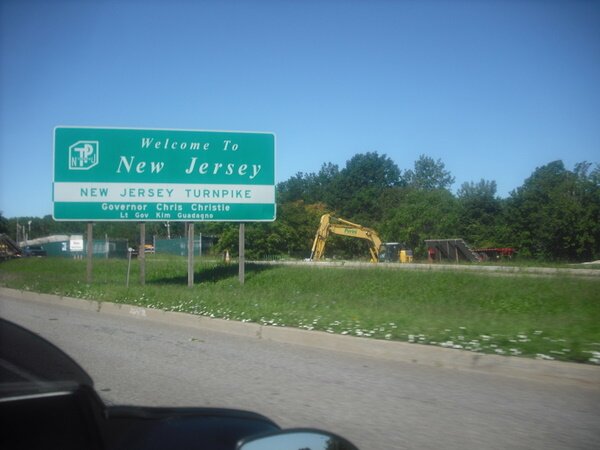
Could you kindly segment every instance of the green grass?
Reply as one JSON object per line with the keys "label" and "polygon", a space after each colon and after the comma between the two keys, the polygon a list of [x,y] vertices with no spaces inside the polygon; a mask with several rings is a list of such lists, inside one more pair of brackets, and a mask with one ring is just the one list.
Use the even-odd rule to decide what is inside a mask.
{"label": "green grass", "polygon": [[493,276],[472,273],[399,270],[382,270],[246,265],[246,285],[242,286],[237,281],[237,266],[205,261],[196,264],[196,287],[187,288],[187,261],[182,258],[151,255],[146,264],[146,287],[138,284],[138,261],[132,261],[131,286],[125,287],[127,260],[94,260],[94,282],[90,285],[85,284],[86,262],[51,258],[33,258],[10,261],[0,264],[0,286],[96,300],[130,304],[274,326],[288,326],[372,338],[413,342],[483,352],[600,364],[600,280],[570,277]]}

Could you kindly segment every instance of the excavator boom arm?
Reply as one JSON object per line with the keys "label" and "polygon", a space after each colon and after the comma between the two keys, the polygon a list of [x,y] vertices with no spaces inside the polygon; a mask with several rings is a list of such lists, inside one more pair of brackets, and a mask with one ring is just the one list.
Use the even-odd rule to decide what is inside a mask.
{"label": "excavator boom arm", "polygon": [[330,218],[330,214],[325,214],[321,216],[319,228],[316,233],[311,252],[310,260],[318,260],[322,258],[324,253],[327,238],[329,234]]}

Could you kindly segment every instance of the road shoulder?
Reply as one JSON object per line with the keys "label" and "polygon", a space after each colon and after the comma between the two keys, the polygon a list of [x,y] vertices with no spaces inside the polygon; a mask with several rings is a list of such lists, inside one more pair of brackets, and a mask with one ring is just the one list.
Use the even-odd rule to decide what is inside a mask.
{"label": "road shoulder", "polygon": [[109,314],[156,322],[221,332],[256,339],[263,339],[278,342],[385,359],[398,362],[419,364],[425,366],[467,371],[526,379],[533,381],[583,385],[600,390],[600,367],[591,365],[553,361],[543,361],[517,357],[482,354],[468,351],[442,348],[432,346],[393,341],[386,341],[291,328],[270,326],[217,319],[177,312],[172,312],[130,305],[71,298],[0,287],[0,295],[21,300],[53,304],[96,312],[100,314]]}

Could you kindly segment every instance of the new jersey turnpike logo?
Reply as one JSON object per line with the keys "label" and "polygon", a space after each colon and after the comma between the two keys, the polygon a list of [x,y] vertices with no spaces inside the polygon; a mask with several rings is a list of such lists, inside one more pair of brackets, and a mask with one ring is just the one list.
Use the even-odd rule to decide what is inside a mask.
{"label": "new jersey turnpike logo", "polygon": [[69,147],[69,170],[88,170],[97,165],[99,161],[99,141],[90,141],[82,140],[84,141],[79,141]]}

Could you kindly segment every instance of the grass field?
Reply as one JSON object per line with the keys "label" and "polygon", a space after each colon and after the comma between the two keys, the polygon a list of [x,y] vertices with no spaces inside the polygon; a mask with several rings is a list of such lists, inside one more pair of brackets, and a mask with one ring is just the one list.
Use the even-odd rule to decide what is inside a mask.
{"label": "grass field", "polygon": [[383,270],[246,265],[246,284],[242,287],[237,280],[237,266],[205,261],[196,264],[196,287],[187,288],[187,261],[182,258],[149,255],[146,266],[146,287],[138,284],[138,262],[133,260],[130,287],[125,286],[127,260],[94,260],[94,281],[90,286],[85,283],[86,261],[49,258],[30,258],[5,262],[0,265],[0,286],[80,298],[130,304],[274,326],[285,326],[372,338],[405,341],[481,352],[600,364],[600,279],[569,277],[496,276],[476,273]]}

